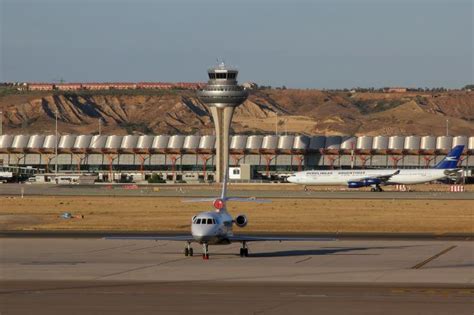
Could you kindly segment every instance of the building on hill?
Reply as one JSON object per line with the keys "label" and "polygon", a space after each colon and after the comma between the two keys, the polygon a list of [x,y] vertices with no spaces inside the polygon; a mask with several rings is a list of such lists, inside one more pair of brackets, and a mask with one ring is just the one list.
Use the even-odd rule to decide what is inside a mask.
{"label": "building on hill", "polygon": [[127,90],[131,89],[135,89],[137,88],[137,84],[136,83],[124,82],[116,82],[114,83],[110,83],[109,86],[110,89]]}
{"label": "building on hill", "polygon": [[403,93],[407,92],[407,88],[401,87],[387,87],[389,88],[385,88],[384,91],[388,93]]}
{"label": "building on hill", "polygon": [[28,83],[27,86],[28,86],[28,90],[33,91],[50,91],[54,89],[54,84],[50,83]]}
{"label": "building on hill", "polygon": [[107,83],[100,83],[93,82],[89,83],[83,83],[82,86],[84,89],[89,90],[109,90],[110,88],[109,84]]}
{"label": "building on hill", "polygon": [[170,89],[174,86],[170,83],[162,82],[141,82],[137,83],[137,88],[142,89]]}
{"label": "building on hill", "polygon": [[82,84],[80,83],[59,83],[55,85],[55,87],[56,89],[62,91],[76,91],[81,89],[82,88]]}

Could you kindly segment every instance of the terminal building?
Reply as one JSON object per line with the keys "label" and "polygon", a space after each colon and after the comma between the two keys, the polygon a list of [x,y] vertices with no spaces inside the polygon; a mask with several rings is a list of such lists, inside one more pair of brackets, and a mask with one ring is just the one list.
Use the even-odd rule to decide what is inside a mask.
{"label": "terminal building", "polygon": [[[213,181],[215,174],[215,154],[216,138],[212,135],[199,136],[193,135],[61,135],[56,143],[55,135],[0,135],[0,164],[4,169],[8,168],[25,169],[32,168],[44,173],[54,173],[56,166],[59,174],[96,172],[102,180],[109,181],[132,177],[134,181],[142,181],[154,174],[167,181]],[[421,168],[432,167],[444,157],[452,147],[462,144],[466,147],[460,165],[465,171],[466,176],[471,176],[474,165],[474,136],[363,136],[249,135],[232,135],[230,138],[229,163],[231,167],[229,177],[234,180],[278,180],[296,171],[315,169],[386,168]]]}

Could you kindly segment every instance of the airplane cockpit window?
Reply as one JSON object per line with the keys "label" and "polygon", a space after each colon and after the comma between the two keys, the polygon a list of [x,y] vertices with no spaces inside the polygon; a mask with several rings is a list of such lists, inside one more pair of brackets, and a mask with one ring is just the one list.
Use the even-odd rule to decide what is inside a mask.
{"label": "airplane cockpit window", "polygon": [[195,219],[193,223],[196,224],[217,224],[217,221],[215,219],[211,218],[199,218]]}

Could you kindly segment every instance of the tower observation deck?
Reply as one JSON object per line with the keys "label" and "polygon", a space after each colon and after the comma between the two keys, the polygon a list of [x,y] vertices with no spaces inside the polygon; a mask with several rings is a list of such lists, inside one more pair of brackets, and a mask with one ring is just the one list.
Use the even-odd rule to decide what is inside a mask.
{"label": "tower observation deck", "polygon": [[232,68],[226,67],[224,63],[208,70],[209,81],[206,87],[198,91],[198,98],[209,107],[213,118],[216,134],[216,181],[221,182],[224,178],[224,172],[228,166],[229,154],[229,132],[233,114],[235,108],[241,104],[247,99],[248,93],[244,88],[237,83],[238,70]]}

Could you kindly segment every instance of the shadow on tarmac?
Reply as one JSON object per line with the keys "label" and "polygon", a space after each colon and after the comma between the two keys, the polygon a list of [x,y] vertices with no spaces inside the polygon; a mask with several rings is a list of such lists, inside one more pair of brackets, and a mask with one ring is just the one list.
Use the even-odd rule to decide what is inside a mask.
{"label": "shadow on tarmac", "polygon": [[401,249],[422,246],[426,245],[412,245],[410,246],[400,246],[378,247],[355,247],[333,248],[316,249],[302,250],[292,250],[269,252],[249,253],[249,257],[263,258],[270,257],[279,257],[302,256],[310,256],[333,255],[368,255],[377,256],[382,254],[374,253],[349,253],[355,251],[362,251],[378,249]]}

